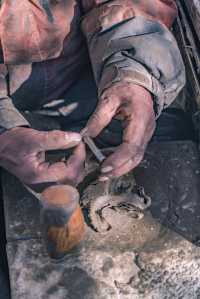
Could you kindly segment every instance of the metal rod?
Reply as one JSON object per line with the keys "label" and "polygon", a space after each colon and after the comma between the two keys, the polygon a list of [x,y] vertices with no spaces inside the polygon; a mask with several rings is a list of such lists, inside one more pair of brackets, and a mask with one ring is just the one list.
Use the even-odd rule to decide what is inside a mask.
{"label": "metal rod", "polygon": [[98,162],[102,163],[106,158],[104,154],[102,152],[95,144],[91,137],[87,136],[85,136],[84,135],[83,140],[87,145],[98,161]]}
{"label": "metal rod", "polygon": [[25,184],[22,185],[26,188],[26,190],[29,192],[40,201],[41,201],[41,195],[33,190],[28,186]]}

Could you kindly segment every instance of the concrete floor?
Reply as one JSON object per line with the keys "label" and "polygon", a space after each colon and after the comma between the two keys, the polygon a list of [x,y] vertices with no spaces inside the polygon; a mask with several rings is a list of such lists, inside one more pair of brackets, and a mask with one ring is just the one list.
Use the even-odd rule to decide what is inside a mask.
{"label": "concrete floor", "polygon": [[196,145],[190,141],[180,142],[158,142],[150,144],[143,162],[134,172],[136,182],[145,188],[145,192],[152,198],[152,204],[150,210],[146,211],[143,219],[139,221],[131,219],[113,212],[108,220],[114,223],[113,228],[105,234],[96,233],[91,227],[86,224],[86,234],[85,239],[80,246],[69,254],[63,263],[56,264],[49,260],[41,239],[41,232],[39,222],[39,205],[36,199],[26,191],[16,179],[7,173],[3,174],[3,187],[6,223],[6,233],[8,241],[7,249],[12,293],[12,299],[80,299],[174,299],[196,299],[200,298],[200,247],[200,229],[199,225],[200,205],[199,199],[200,189],[199,181],[200,173],[200,164],[198,151]]}

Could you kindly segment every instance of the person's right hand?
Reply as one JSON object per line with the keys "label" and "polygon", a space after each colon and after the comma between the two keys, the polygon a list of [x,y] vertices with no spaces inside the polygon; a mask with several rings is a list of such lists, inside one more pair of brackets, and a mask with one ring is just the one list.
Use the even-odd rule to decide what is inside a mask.
{"label": "person's right hand", "polygon": [[[71,182],[76,185],[82,178],[85,158],[85,149],[84,145],[81,141],[81,137],[79,133],[66,132],[57,130],[48,132],[43,132],[28,128],[18,127],[5,132],[0,135],[0,165],[20,179],[24,183],[31,185],[50,182],[59,182],[61,183],[67,181]],[[70,148],[76,146],[77,146],[72,154],[66,162],[59,162],[52,164],[45,161],[45,152],[49,150],[57,150]]]}

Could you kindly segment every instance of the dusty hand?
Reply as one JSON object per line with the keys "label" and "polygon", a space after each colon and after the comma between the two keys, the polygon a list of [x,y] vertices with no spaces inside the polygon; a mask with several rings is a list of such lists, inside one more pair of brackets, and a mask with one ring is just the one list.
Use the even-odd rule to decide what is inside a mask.
{"label": "dusty hand", "polygon": [[[65,182],[66,180],[72,182],[73,184],[77,184],[81,178],[85,159],[85,148],[81,141],[81,137],[79,134],[75,133],[59,131],[41,132],[33,129],[18,127],[19,128],[14,128],[0,135],[0,165],[16,176],[23,182],[29,184],[34,184],[50,182]],[[52,164],[45,161],[45,152],[49,150],[67,149],[75,146],[78,145],[70,157],[67,162],[59,162]]]}
{"label": "dusty hand", "polygon": [[140,86],[128,83],[117,83],[104,92],[95,111],[89,120],[87,125],[84,130],[84,134],[95,137],[108,125],[114,116],[118,116],[122,121],[124,130],[123,131],[123,141],[113,154],[109,156],[103,164],[102,167],[100,180],[106,180],[110,177],[118,177],[128,172],[137,166],[141,162],[147,145],[155,129],[155,116],[153,108],[153,103],[151,95],[147,90]]}

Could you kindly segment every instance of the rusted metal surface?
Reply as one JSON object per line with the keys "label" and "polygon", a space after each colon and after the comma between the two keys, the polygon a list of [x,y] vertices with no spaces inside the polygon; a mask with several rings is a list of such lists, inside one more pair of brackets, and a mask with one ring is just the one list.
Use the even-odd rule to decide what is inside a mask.
{"label": "rusted metal surface", "polygon": [[82,212],[79,205],[79,194],[77,189],[69,185],[57,185],[55,186],[51,186],[47,188],[42,192],[41,197],[41,225],[43,233],[43,239],[45,243],[47,251],[49,255],[52,259],[59,260],[64,258],[69,251],[80,243],[84,236],[85,227]]}

